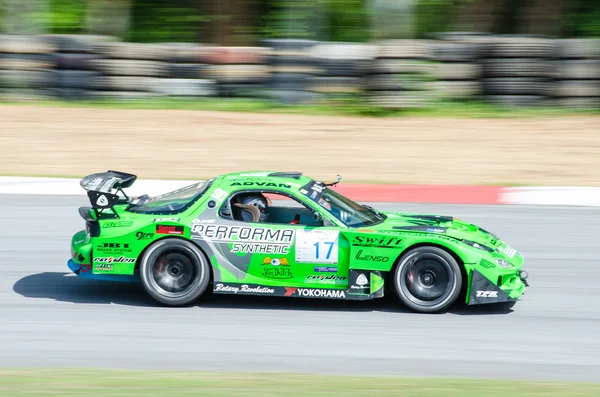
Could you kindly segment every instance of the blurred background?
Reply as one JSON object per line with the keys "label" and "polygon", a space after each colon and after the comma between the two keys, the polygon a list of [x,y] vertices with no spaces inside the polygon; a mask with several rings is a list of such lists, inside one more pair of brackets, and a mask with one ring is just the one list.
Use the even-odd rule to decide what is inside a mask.
{"label": "blurred background", "polygon": [[513,106],[550,106],[570,108],[598,108],[600,93],[600,0],[181,0],[2,0],[0,11],[0,85],[2,101],[57,99],[73,101],[105,99],[178,98],[260,98],[290,104],[344,101],[388,109],[426,108],[443,101],[474,101]]}

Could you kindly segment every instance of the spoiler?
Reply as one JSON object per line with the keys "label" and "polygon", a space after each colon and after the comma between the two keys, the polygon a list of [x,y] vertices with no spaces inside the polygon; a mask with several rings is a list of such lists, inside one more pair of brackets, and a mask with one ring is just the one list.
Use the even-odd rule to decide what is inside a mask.
{"label": "spoiler", "polygon": [[[111,170],[106,171],[108,172],[97,173],[86,176],[80,182],[80,186],[87,191],[87,195],[98,219],[102,216],[114,218],[119,216],[112,207],[120,202],[128,202],[129,198],[125,193],[123,189],[132,186],[138,176],[132,174]],[[106,214],[104,211],[111,209],[112,214]],[[124,197],[118,196],[119,191]]]}

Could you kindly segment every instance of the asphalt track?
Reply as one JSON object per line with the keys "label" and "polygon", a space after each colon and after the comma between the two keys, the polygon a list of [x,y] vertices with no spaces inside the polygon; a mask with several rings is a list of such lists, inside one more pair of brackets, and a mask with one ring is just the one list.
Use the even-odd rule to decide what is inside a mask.
{"label": "asphalt track", "polygon": [[0,367],[109,368],[232,371],[291,371],[300,373],[430,376],[456,376],[496,378],[600,381],[600,209],[557,207],[404,205],[381,205],[380,208],[454,215],[495,232],[525,254],[531,285],[523,299],[510,311],[459,307],[445,314],[429,315],[411,313],[396,304],[394,299],[370,302],[315,301],[284,298],[210,297],[192,308],[164,308],[154,304],[138,286],[87,281],[70,274],[66,267],[71,234],[83,226],[76,207],[87,203],[86,197],[0,196]]}

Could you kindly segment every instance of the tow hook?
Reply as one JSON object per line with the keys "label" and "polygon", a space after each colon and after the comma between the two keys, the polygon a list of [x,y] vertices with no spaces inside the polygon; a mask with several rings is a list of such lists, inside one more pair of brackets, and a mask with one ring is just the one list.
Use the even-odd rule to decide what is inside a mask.
{"label": "tow hook", "polygon": [[527,271],[521,270],[519,272],[519,276],[522,282],[528,287],[529,287],[529,285],[527,281],[528,275]]}

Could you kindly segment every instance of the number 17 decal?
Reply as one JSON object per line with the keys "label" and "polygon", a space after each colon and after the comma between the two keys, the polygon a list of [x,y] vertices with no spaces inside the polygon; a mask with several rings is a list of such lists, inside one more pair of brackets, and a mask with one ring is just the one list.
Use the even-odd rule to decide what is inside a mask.
{"label": "number 17 decal", "polygon": [[[325,258],[326,260],[330,259],[331,254],[333,246],[334,246],[335,242],[322,242],[323,245],[329,245],[329,249],[328,250]],[[317,260],[320,259],[319,254],[319,248],[320,242],[316,242],[314,245],[316,250],[316,253],[315,257]]]}
{"label": "number 17 decal", "polygon": [[337,264],[338,260],[338,241],[339,231],[335,230],[299,230],[296,235],[296,262],[301,263],[312,263]]}

